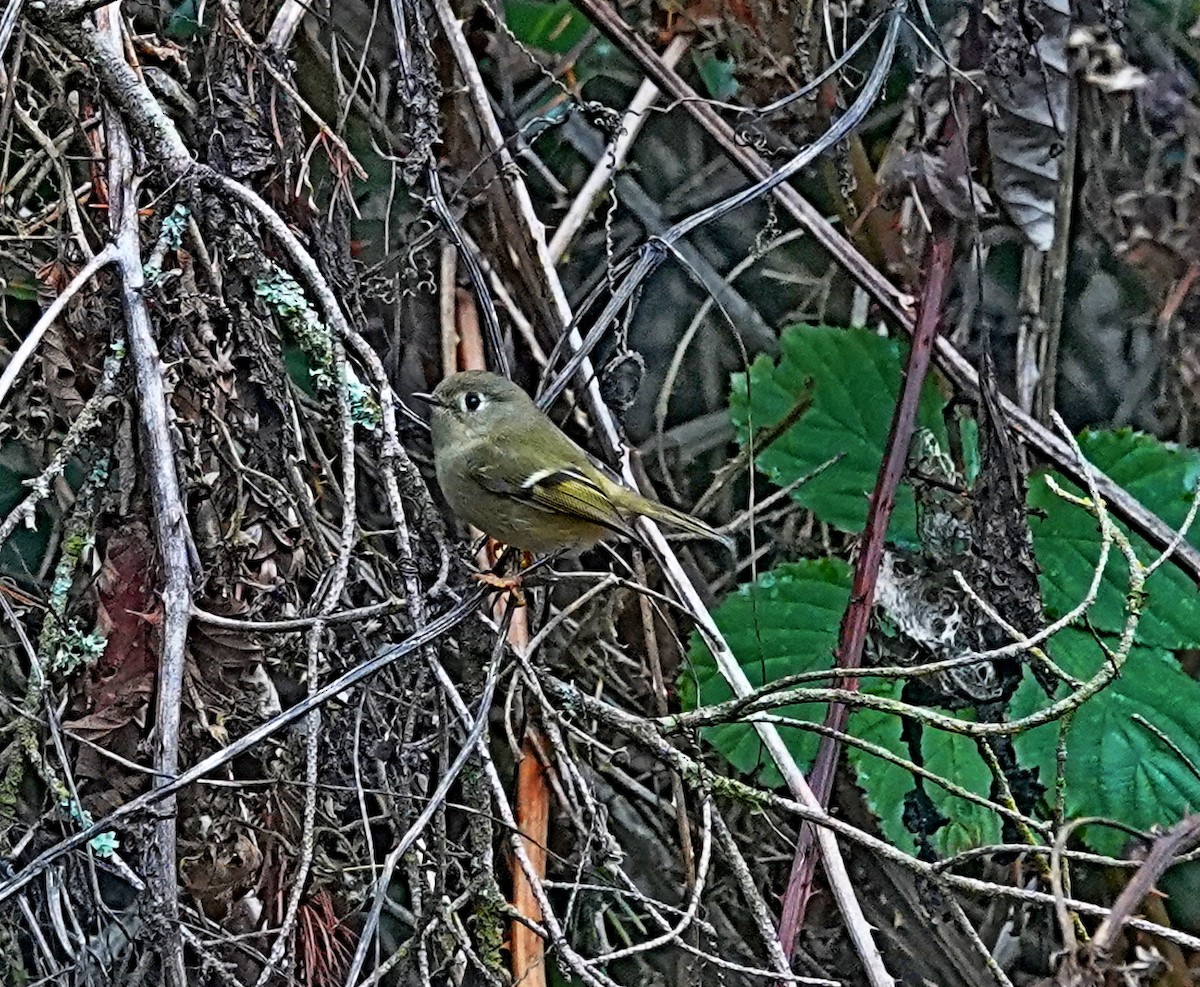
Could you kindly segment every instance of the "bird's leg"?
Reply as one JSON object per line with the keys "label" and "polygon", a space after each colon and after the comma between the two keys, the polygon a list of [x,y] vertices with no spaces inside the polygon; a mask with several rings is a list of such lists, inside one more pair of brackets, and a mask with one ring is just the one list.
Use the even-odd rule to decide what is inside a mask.
{"label": "bird's leg", "polygon": [[[522,589],[523,571],[534,563],[531,553],[515,550],[510,547],[505,548],[503,552],[498,551],[499,543],[489,538],[487,545],[488,560],[492,563],[492,568],[485,572],[476,573],[474,578],[480,582],[512,594],[518,606],[525,606],[526,602]],[[505,575],[503,571],[515,551],[518,565],[515,573]]]}
{"label": "bird's leg", "polygon": [[[509,546],[501,554],[496,551],[498,543],[488,540],[488,560],[494,563],[492,569],[486,572],[477,573],[474,578],[483,583],[511,593],[517,598],[518,605],[524,606],[523,586],[528,579],[540,570],[550,579],[559,575],[552,567],[553,563],[564,554],[565,550],[559,550],[535,559],[534,555],[527,551],[518,551]],[[517,572],[510,574],[503,574],[503,567],[516,552]]]}

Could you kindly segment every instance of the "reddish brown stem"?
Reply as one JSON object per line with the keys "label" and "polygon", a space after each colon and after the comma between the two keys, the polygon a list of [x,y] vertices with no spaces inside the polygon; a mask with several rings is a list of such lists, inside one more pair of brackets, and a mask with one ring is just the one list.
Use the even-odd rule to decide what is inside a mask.
{"label": "reddish brown stem", "polygon": [[[894,507],[897,489],[905,469],[919,404],[941,318],[948,277],[953,260],[954,238],[950,231],[932,242],[927,265],[927,272],[908,359],[902,392],[895,408],[885,453],[870,500],[862,547],[855,568],[850,601],[842,619],[839,647],[836,654],[838,668],[846,672],[861,667],[862,655],[890,518]],[[815,867],[814,836],[811,824],[805,823],[801,828],[780,918],[779,939],[790,958],[797,933],[803,922]],[[824,807],[828,805],[841,744],[834,736],[824,735],[809,779],[811,790]],[[837,702],[826,711],[825,726],[839,732],[845,729],[849,709]],[[844,675],[835,685],[850,691],[858,687],[858,678]]]}
{"label": "reddish brown stem", "polygon": [[[523,838],[526,851],[539,877],[545,876],[550,792],[544,769],[537,754],[537,745],[529,730],[522,748],[523,757],[518,767],[516,796],[514,802],[517,826]],[[511,929],[511,951],[513,980],[524,987],[543,987],[546,983],[543,941],[537,934],[519,921],[513,921]],[[515,861],[512,869],[513,889],[513,905],[517,912],[536,922],[540,922],[543,912],[522,868]]]}

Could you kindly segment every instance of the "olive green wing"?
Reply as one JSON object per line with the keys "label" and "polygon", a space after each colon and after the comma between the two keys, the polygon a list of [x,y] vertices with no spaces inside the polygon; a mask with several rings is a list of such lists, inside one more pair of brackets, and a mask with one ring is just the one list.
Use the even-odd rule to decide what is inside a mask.
{"label": "olive green wing", "polygon": [[495,494],[519,499],[540,510],[570,516],[610,530],[622,536],[636,540],[638,535],[598,484],[581,472],[570,468],[538,471],[519,481],[481,471],[477,473],[477,479],[484,488]]}

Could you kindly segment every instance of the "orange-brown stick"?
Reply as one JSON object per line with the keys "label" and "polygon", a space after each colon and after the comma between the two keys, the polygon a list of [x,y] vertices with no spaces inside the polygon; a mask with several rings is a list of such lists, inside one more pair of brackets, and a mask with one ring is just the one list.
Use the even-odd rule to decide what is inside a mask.
{"label": "orange-brown stick", "polygon": [[[531,734],[535,728],[529,726],[522,747],[523,756],[518,768],[515,798],[515,817],[527,854],[539,879],[544,878],[546,870],[546,844],[548,832],[550,791],[544,768],[536,753],[537,746]],[[518,922],[513,922],[511,938],[512,969],[515,984],[525,987],[546,987],[543,941],[537,934]],[[541,921],[542,911],[523,870],[515,859],[512,866],[513,880],[513,907],[521,914],[535,921]]]}

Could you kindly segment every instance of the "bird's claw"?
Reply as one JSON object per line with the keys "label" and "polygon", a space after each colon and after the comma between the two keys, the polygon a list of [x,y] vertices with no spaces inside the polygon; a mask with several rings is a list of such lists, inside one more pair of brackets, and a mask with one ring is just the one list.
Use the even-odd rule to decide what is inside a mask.
{"label": "bird's claw", "polygon": [[[515,604],[521,608],[527,605],[522,586],[523,577],[522,572],[532,561],[532,556],[526,552],[521,552],[518,561],[518,571],[510,575],[501,575],[493,571],[475,573],[474,578],[479,582],[496,588],[513,596]],[[489,543],[490,551],[494,543]],[[491,550],[488,555],[493,555]]]}

